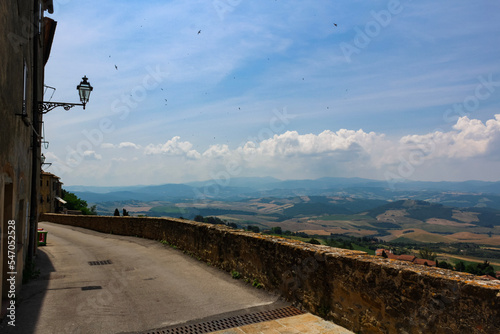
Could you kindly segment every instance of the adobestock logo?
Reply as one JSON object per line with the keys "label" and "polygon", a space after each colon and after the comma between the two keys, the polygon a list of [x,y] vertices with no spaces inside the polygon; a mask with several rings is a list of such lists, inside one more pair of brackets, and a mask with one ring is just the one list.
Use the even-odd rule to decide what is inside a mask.
{"label": "adobestock logo", "polygon": [[362,30],[359,26],[353,27],[356,34],[353,39],[352,43],[341,42],[339,46],[347,62],[351,63],[353,54],[358,54],[370,44],[374,38],[380,35],[382,29],[390,25],[394,16],[402,12],[404,8],[399,0],[391,0],[387,5],[387,9],[384,9],[377,12],[373,10],[370,13],[373,20],[368,21]]}
{"label": "adobestock logo", "polygon": [[480,101],[484,101],[491,97],[491,96],[495,91],[497,87],[500,87],[500,81],[493,81],[493,74],[489,74],[487,78],[480,76],[478,78],[479,83],[477,84],[473,94],[469,95],[464,98],[462,103],[458,103],[454,104],[444,112],[443,117],[444,121],[448,123],[455,122],[461,117],[468,116],[471,114],[469,113],[476,111],[480,106]]}
{"label": "adobestock logo", "polygon": [[[384,175],[389,187],[394,190],[396,184],[410,178],[416,171],[416,167],[423,165],[430,155],[436,151],[437,145],[434,136],[427,136],[419,144],[405,143],[407,150],[399,155],[400,162],[397,166],[395,171],[386,171]],[[500,81],[493,81],[493,74],[490,73],[487,77],[481,75],[477,78],[478,82],[474,90],[474,93],[466,96],[461,103],[454,103],[451,107],[446,109],[443,114],[443,120],[448,123],[456,123],[462,117],[469,117],[470,113],[479,109],[481,102],[486,100],[492,96],[492,95],[500,85]],[[433,133],[443,133],[443,129],[435,129]]]}

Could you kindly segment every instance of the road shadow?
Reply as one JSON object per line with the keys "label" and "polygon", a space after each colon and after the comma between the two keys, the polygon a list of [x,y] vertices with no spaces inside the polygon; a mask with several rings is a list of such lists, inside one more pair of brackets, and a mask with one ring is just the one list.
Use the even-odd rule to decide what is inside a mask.
{"label": "road shadow", "polygon": [[27,283],[23,284],[20,293],[17,298],[15,317],[15,326],[8,325],[11,319],[6,317],[0,321],[0,333],[5,334],[27,334],[34,333],[40,317],[40,313],[47,290],[51,273],[55,271],[52,262],[43,247],[39,247],[36,254],[35,263],[35,267],[34,274],[39,270],[39,275],[34,275]]}

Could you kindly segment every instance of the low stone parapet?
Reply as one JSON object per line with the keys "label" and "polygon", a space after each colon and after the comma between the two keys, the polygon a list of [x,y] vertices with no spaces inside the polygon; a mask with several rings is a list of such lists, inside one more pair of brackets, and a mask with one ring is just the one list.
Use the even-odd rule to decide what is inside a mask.
{"label": "low stone parapet", "polygon": [[162,240],[212,265],[227,271],[235,271],[255,284],[280,294],[288,300],[301,306],[308,310],[355,332],[371,333],[500,333],[500,281],[486,281],[472,275],[368,255],[362,252],[309,244],[293,240],[233,229],[220,225],[213,225],[172,218],[152,218],[43,214],[40,220],[91,229],[100,232]]}

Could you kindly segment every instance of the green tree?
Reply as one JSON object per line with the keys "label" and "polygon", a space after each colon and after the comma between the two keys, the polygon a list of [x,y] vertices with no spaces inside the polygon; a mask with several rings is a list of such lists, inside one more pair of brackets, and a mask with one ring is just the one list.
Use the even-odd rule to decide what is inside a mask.
{"label": "green tree", "polygon": [[202,215],[197,215],[194,217],[194,221],[199,222],[204,222],[204,219]]}
{"label": "green tree", "polygon": [[221,219],[217,217],[205,217],[203,220],[203,222],[216,225],[218,224],[221,225],[225,225],[225,222]]}
{"label": "green tree", "polygon": [[117,207],[116,209],[115,207],[114,216],[120,216],[120,213]]}
{"label": "green tree", "polygon": [[123,214],[122,214],[125,218],[125,216],[129,216],[129,215],[128,211],[124,208],[123,209]]}
{"label": "green tree", "polygon": [[466,267],[465,266],[464,262],[463,261],[459,261],[455,266],[455,270],[460,272],[464,272]]}
{"label": "green tree", "polygon": [[307,233],[303,232],[296,232],[295,235],[296,236],[304,238],[309,238],[309,235]]}
{"label": "green tree", "polygon": [[436,253],[431,251],[430,249],[426,247],[427,248],[420,249],[419,253],[419,257],[423,259],[432,260],[430,261],[435,261],[436,257],[437,257]]}
{"label": "green tree", "polygon": [[82,212],[82,214],[87,215],[97,215],[96,208],[95,204],[94,206],[93,206],[89,209],[86,201],[79,198],[73,193],[70,192],[63,189],[62,190],[62,197],[66,202],[65,207],[69,210],[78,210]]}
{"label": "green tree", "polygon": [[279,225],[278,227],[275,227],[271,228],[271,233],[273,234],[282,235],[283,233],[282,229]]}
{"label": "green tree", "polygon": [[247,227],[247,231],[251,231],[255,233],[259,233],[260,232],[260,228],[258,226],[248,225]]}
{"label": "green tree", "polygon": [[477,266],[471,264],[467,264],[465,267],[465,272],[476,275],[479,275],[479,272]]}
{"label": "green tree", "polygon": [[313,244],[320,245],[321,243],[321,242],[314,238],[311,238],[308,242],[308,243]]}
{"label": "green tree", "polygon": [[453,266],[449,263],[445,261],[437,261],[436,259],[436,263],[437,267],[445,269],[448,269],[453,270]]}
{"label": "green tree", "polygon": [[478,275],[487,275],[495,277],[495,271],[493,267],[491,266],[489,262],[485,260],[484,263],[480,263],[476,265],[477,269]]}
{"label": "green tree", "polygon": [[331,247],[338,247],[337,242],[332,238],[328,238],[330,239],[326,239],[326,244]]}

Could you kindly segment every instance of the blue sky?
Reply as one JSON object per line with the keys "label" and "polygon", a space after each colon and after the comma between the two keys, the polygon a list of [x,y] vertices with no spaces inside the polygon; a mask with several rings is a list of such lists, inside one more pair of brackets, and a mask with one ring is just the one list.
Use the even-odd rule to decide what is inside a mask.
{"label": "blue sky", "polygon": [[[439,181],[481,180],[500,181],[500,42],[500,3],[491,1],[258,1],[236,0],[192,1],[88,1],[54,0],[55,12],[49,16],[58,22],[52,53],[46,68],[45,84],[56,88],[51,101],[78,102],[76,86],[85,74],[94,88],[87,108],[55,109],[45,116],[45,139],[50,143],[43,151],[52,166],[46,169],[60,176],[66,185],[125,185],[170,183],[249,176],[272,176],[284,179],[303,179],[330,176]],[[48,100],[54,92],[47,90],[44,99]]]}

